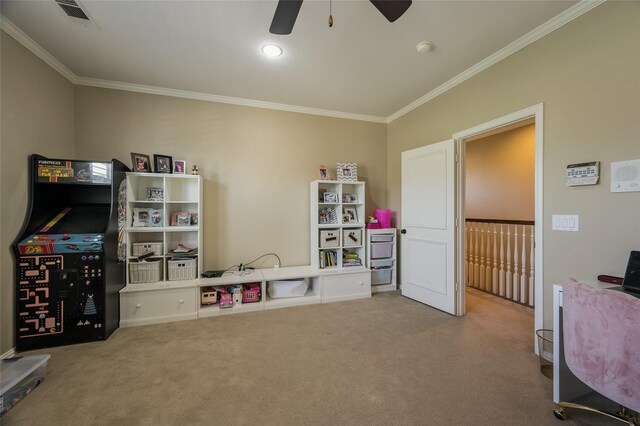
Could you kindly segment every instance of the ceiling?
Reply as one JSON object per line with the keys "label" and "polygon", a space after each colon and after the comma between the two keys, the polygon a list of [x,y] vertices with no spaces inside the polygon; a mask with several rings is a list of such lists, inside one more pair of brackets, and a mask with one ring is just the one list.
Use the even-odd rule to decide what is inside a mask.
{"label": "ceiling", "polygon": [[[86,1],[79,2],[91,18],[91,24],[84,25],[66,16],[53,0],[27,1],[3,1],[0,6],[4,21],[37,44],[78,78],[80,83],[107,87],[115,82],[169,89],[184,94],[189,93],[233,103],[251,101],[274,107],[293,106],[381,121],[391,116],[575,5],[577,1],[416,1],[396,23],[389,23],[370,2],[333,0],[334,28],[328,28],[329,0],[305,0],[291,35],[275,36],[268,31],[278,1]],[[284,54],[276,59],[264,57],[259,50],[265,43],[276,43],[284,49]],[[427,40],[434,44],[429,53],[417,53],[416,44]]]}

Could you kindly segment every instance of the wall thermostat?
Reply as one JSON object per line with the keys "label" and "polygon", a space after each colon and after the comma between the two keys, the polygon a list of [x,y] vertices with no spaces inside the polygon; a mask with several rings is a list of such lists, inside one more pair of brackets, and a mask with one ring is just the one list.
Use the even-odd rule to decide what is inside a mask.
{"label": "wall thermostat", "polygon": [[574,164],[568,165],[566,169],[566,179],[565,186],[573,186],[594,185],[598,182],[599,176],[599,161]]}

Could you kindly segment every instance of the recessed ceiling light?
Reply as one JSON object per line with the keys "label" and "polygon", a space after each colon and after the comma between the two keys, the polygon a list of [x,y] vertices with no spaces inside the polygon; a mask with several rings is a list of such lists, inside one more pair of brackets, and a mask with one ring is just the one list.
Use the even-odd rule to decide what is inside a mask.
{"label": "recessed ceiling light", "polygon": [[283,51],[279,46],[271,44],[268,44],[263,46],[261,50],[262,50],[263,54],[264,54],[269,57],[276,57],[280,56],[283,52]]}

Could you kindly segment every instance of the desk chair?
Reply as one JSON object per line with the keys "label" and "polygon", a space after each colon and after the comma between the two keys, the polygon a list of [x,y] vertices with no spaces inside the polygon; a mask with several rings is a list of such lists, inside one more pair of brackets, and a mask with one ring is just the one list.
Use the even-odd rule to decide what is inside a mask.
{"label": "desk chair", "polygon": [[[569,402],[560,402],[553,415],[562,420],[566,419],[566,408],[576,408],[596,412],[632,425],[640,425],[640,356],[640,298],[617,291],[593,288],[573,280],[565,280],[563,284],[563,315],[564,347],[566,363],[573,374],[595,391],[620,405],[620,411],[614,414],[590,407]],[[631,414],[630,410],[635,411],[635,415]]]}

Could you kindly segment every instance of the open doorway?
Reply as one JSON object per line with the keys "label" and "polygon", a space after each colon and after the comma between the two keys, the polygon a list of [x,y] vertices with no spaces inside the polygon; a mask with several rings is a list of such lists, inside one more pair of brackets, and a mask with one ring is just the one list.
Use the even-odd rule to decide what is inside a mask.
{"label": "open doorway", "polygon": [[465,221],[464,225],[466,249],[465,254],[465,290],[475,289],[506,300],[533,308],[535,303],[534,284],[535,184],[535,121],[531,118],[465,139]]}
{"label": "open doorway", "polygon": [[[456,167],[457,185],[457,216],[461,225],[457,229],[456,275],[459,279],[456,305],[457,315],[465,315],[466,309],[465,287],[468,282],[467,276],[470,272],[476,275],[475,256],[472,260],[473,266],[471,271],[465,255],[469,241],[465,228],[466,218],[466,193],[468,189],[466,183],[467,143],[480,138],[529,125],[533,125],[534,139],[534,181],[533,220],[535,225],[529,232],[529,244],[532,249],[523,255],[520,247],[524,246],[521,231],[515,224],[511,224],[511,234],[508,238],[503,235],[505,245],[509,241],[513,244],[516,230],[518,229],[518,286],[514,287],[515,270],[511,264],[511,298],[517,287],[519,300],[523,289],[526,289],[526,299],[530,298],[534,309],[534,329],[532,333],[535,342],[535,329],[542,327],[543,312],[542,275],[542,231],[543,227],[542,206],[543,111],[542,103],[454,134],[458,159]],[[490,254],[493,255],[493,238],[496,237],[497,259],[500,256],[498,238],[500,231],[484,224],[484,234],[481,228],[476,241],[480,244],[484,235],[485,244],[489,235]],[[479,258],[477,271],[478,283],[483,272],[485,292],[487,288],[487,278],[490,278],[490,291],[493,292],[494,265],[492,260],[487,270],[487,259],[484,259],[484,270],[481,266]],[[530,261],[529,270],[524,273],[526,286],[522,287],[522,256]],[[497,266],[496,292],[500,293],[500,265],[498,260]],[[507,294],[507,271],[503,263],[504,281],[504,293]],[[512,245],[509,250],[512,256],[510,260],[513,264],[514,249]],[[507,250],[505,246],[503,257],[505,263]],[[474,255],[481,253],[480,245]],[[525,228],[525,243],[527,240],[527,232]],[[471,241],[473,247],[475,251],[475,241]],[[507,227],[503,225],[503,234]],[[484,255],[487,249],[483,246]]]}

